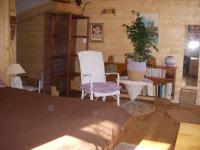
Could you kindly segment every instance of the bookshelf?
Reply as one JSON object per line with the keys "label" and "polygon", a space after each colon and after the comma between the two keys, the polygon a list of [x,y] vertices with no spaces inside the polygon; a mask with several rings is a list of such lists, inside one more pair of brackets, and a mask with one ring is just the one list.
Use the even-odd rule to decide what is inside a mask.
{"label": "bookshelf", "polygon": [[[152,96],[146,95],[141,95],[140,94],[139,99],[146,100],[154,100],[154,98],[159,99],[166,99],[170,100],[174,98],[175,90],[176,72],[177,67],[173,67],[163,66],[155,65],[157,66],[147,66],[147,70],[146,77],[147,78],[153,81],[154,89],[156,86],[156,94],[149,94]],[[106,72],[117,72],[121,75],[119,76],[126,76],[127,74],[127,70],[126,72],[127,67],[125,63],[110,63],[106,62],[105,65]],[[162,85],[162,91],[166,89],[167,87],[167,83],[169,87],[170,85],[171,91],[169,94],[171,94],[171,97],[167,97],[167,99],[164,93],[161,97],[160,95],[160,92],[158,92],[159,89]],[[114,76],[110,76],[108,79],[108,80],[113,81],[117,78]],[[148,72],[149,70],[149,74]]]}
{"label": "bookshelf", "polygon": [[166,99],[170,100],[174,98],[175,90],[176,72],[177,67],[161,66],[149,66],[147,67],[146,78],[147,78],[153,81],[154,87],[156,91],[153,95],[154,97],[162,99]]}

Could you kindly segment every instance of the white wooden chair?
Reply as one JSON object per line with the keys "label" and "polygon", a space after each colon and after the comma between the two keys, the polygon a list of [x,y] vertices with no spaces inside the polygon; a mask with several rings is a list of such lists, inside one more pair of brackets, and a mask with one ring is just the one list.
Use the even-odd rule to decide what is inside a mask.
{"label": "white wooden chair", "polygon": [[[90,100],[93,100],[95,96],[97,98],[102,97],[104,102],[106,100],[106,96],[112,96],[117,100],[117,104],[119,107],[120,103],[120,91],[119,78],[119,74],[117,73],[105,73],[104,62],[103,57],[101,52],[95,51],[80,51],[82,52],[78,52],[78,56],[80,64],[81,78],[81,88],[82,92],[81,99],[85,99],[84,98],[88,93],[90,96]],[[112,75],[110,74],[115,74],[117,77],[117,83],[113,82],[106,82],[106,75]]]}

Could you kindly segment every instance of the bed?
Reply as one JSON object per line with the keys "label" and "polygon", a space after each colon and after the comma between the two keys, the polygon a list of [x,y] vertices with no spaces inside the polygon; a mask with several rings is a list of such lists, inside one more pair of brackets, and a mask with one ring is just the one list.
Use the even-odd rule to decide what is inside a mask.
{"label": "bed", "polygon": [[7,87],[4,88],[0,88],[0,149],[5,150],[27,150],[31,149],[38,150],[75,150],[86,149],[90,150],[111,149],[114,143],[122,132],[131,116],[124,110],[114,104],[103,102],[84,100],[74,98],[56,97],[39,94]]}

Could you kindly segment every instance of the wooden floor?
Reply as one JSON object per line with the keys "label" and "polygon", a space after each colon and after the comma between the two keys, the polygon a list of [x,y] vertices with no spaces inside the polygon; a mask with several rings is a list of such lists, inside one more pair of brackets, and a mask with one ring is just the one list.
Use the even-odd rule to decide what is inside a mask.
{"label": "wooden floor", "polygon": [[[182,109],[184,108],[180,108],[177,104],[170,104],[156,103],[154,104],[156,108],[154,113],[140,117],[136,118],[133,118],[130,124],[129,125],[128,129],[125,133],[124,137],[120,140],[127,143],[131,143],[137,145],[143,140],[148,140],[155,142],[159,142],[163,143],[170,144],[170,149],[173,149],[176,139],[179,127],[179,123],[178,123],[166,114],[166,110],[173,107],[176,109]],[[194,113],[198,113],[200,118],[200,107],[196,107],[193,109],[188,109]]]}
{"label": "wooden floor", "polygon": [[[137,145],[144,140],[148,140],[150,141],[169,144],[171,149],[173,150],[176,140],[177,135],[179,128],[179,123],[172,119],[166,112],[168,109],[173,108],[179,110],[185,109],[187,108],[180,108],[178,104],[174,104],[164,103],[160,101],[158,101],[154,103],[156,109],[153,113],[139,117],[133,117],[128,126],[128,128],[121,140],[119,141]],[[200,117],[200,107],[198,106],[192,109],[186,109],[192,112]],[[107,98],[109,99],[106,100],[112,102],[117,102],[112,99]],[[75,94],[76,96],[74,97],[80,97],[80,95]],[[147,103],[152,103],[153,105],[153,102],[149,102]],[[123,100],[128,100],[126,99],[120,99]]]}

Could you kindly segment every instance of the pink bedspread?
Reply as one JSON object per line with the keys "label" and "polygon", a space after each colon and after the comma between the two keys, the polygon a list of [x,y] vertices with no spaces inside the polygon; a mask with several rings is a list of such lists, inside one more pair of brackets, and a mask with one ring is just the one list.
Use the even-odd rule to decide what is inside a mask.
{"label": "pink bedspread", "polygon": [[87,150],[106,149],[109,145],[122,131],[130,116],[127,112],[118,107],[114,104],[103,102],[84,100],[72,98],[57,97],[47,96],[16,89],[7,87],[3,88],[0,88],[0,150],[27,150],[31,149],[40,150]]}

